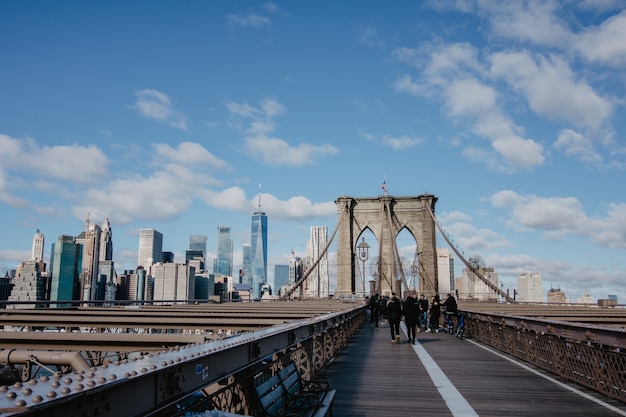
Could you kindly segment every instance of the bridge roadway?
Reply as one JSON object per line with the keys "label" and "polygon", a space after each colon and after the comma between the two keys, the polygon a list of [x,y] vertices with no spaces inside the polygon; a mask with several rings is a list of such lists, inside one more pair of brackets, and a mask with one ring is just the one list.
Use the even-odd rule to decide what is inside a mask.
{"label": "bridge roadway", "polygon": [[596,417],[626,416],[626,404],[616,400],[610,400],[585,388],[561,382],[546,372],[518,361],[468,339],[461,340],[447,333],[418,333],[416,346],[408,343],[404,324],[400,345],[391,344],[389,324],[381,322],[379,328],[371,329],[367,323],[323,370],[320,376],[328,380],[337,393],[333,408],[333,417],[355,416],[362,417],[428,416],[480,417],[529,416],[571,417],[575,416]]}

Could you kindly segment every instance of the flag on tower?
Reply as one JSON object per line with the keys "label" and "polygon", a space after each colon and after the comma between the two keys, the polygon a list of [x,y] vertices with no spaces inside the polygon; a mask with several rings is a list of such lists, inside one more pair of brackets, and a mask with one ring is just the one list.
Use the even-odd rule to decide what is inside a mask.
{"label": "flag on tower", "polygon": [[382,187],[381,187],[386,195],[387,193],[386,180],[384,180],[382,184]]}

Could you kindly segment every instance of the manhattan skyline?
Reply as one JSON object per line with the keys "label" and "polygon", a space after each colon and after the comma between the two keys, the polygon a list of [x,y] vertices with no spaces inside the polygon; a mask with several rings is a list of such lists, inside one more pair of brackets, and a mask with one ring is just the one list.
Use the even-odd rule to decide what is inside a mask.
{"label": "manhattan skyline", "polygon": [[[383,194],[383,180],[390,195],[411,196],[429,193],[437,196],[436,217],[465,256],[480,256],[508,284],[516,283],[518,274],[540,272],[545,290],[558,286],[574,301],[588,291],[596,299],[612,294],[626,300],[626,196],[619,187],[626,179],[626,5],[623,1],[575,2],[436,1],[382,3],[368,0],[337,2],[121,2],[0,2],[0,49],[3,53],[0,84],[0,274],[31,257],[33,235],[38,228],[46,237],[44,260],[49,261],[50,244],[63,234],[79,235],[87,212],[95,225],[109,218],[114,232],[115,269],[135,269],[139,229],[152,228],[164,234],[163,249],[173,251],[180,262],[192,234],[208,235],[208,258],[215,258],[216,227],[231,226],[234,269],[242,265],[242,245],[250,241],[250,217],[257,209],[257,184],[263,183],[263,210],[269,218],[267,265],[288,264],[293,250],[302,258],[311,225],[326,226],[330,233],[338,222],[335,200],[341,196],[374,197]],[[398,242],[412,260],[409,241]]]}

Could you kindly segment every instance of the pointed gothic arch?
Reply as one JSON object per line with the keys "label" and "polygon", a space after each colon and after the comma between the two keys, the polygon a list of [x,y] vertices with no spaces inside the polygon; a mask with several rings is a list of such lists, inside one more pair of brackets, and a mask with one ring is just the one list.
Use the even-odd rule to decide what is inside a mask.
{"label": "pointed gothic arch", "polygon": [[371,230],[379,244],[379,254],[378,269],[375,280],[376,293],[385,294],[394,292],[401,296],[401,277],[397,276],[398,265],[396,239],[401,230],[407,229],[414,238],[420,253],[420,270],[419,293],[438,291],[437,273],[436,226],[430,211],[434,213],[437,197],[428,193],[417,196],[407,197],[396,197],[388,195],[371,198],[356,198],[345,196],[338,198],[336,202],[339,217],[337,259],[337,285],[336,296],[343,297],[354,294],[358,264],[358,255],[356,251],[358,237],[367,229]]}

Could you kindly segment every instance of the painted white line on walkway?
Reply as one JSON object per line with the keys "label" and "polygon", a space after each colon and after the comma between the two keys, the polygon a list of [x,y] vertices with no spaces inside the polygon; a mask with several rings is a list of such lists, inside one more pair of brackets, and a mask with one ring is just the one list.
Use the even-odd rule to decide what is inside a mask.
{"label": "painted white line on walkway", "polygon": [[[416,344],[412,346],[418,357],[427,371],[430,377],[453,416],[458,417],[475,417],[479,416],[476,412],[451,382],[424,348],[416,340]],[[400,325],[406,337],[407,330],[403,321]]]}
{"label": "painted white line on walkway", "polygon": [[529,366],[515,359],[470,339],[464,339],[492,353],[517,365],[522,368],[542,377],[543,378],[563,388],[573,392],[586,399],[594,402],[622,416],[626,416],[626,412],[590,395],[583,392],[571,386],[561,382],[532,368]]}

